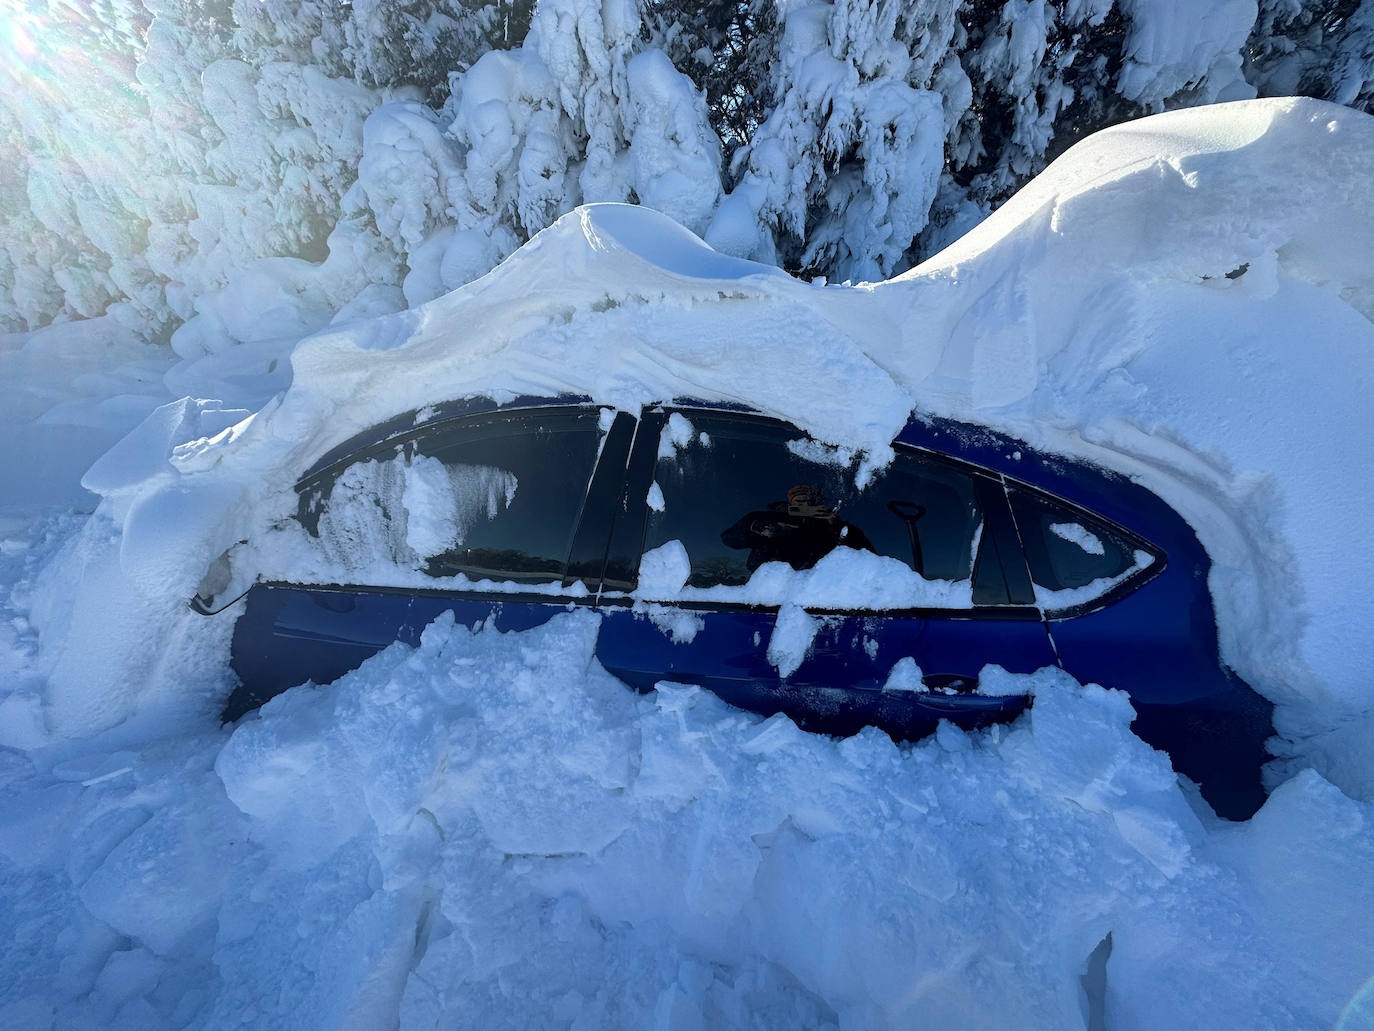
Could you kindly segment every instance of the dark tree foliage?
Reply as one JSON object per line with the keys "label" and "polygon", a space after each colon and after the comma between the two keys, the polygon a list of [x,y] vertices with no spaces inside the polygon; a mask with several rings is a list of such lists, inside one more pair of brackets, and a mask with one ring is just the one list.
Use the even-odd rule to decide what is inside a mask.
{"label": "dark tree foliage", "polygon": [[1258,87],[1262,95],[1304,95],[1325,99],[1367,111],[1374,111],[1374,5],[1367,0],[1260,0],[1258,17],[1246,46],[1247,78]]}
{"label": "dark tree foliage", "polygon": [[778,18],[774,0],[645,0],[645,39],[664,50],[677,69],[687,74],[706,97],[712,127],[721,139],[727,174],[733,154],[748,141],[777,98],[768,70],[777,44]]}

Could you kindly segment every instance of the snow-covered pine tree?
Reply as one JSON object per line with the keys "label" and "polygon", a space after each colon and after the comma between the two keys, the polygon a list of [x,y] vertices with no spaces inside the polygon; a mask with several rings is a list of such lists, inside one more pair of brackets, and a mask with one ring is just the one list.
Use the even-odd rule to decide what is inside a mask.
{"label": "snow-covered pine tree", "polygon": [[844,279],[881,279],[901,269],[906,249],[924,226],[944,162],[945,102],[933,85],[945,56],[944,48],[930,41],[952,34],[954,3],[932,3],[910,10],[896,0],[841,0],[792,4],[778,8],[779,32],[767,95],[773,98],[771,111],[731,162],[735,185],[708,229],[707,240],[724,251],[782,264],[806,274],[827,274]]}
{"label": "snow-covered pine tree", "polygon": [[370,116],[359,184],[385,235],[399,242],[409,269],[404,287],[407,301],[413,305],[477,277],[529,237],[578,204],[591,201],[631,201],[660,209],[690,228],[703,232],[719,200],[719,143],[709,124],[704,100],[661,50],[652,47],[636,0],[544,0],[537,7],[521,47],[485,53],[470,69],[451,75],[452,97],[439,114],[414,102],[385,105]]}
{"label": "snow-covered pine tree", "polygon": [[777,0],[645,0],[645,20],[652,44],[663,50],[678,70],[689,76],[705,96],[711,126],[721,140],[726,174],[735,151],[751,138],[775,101],[769,67],[776,59],[778,16]]}
{"label": "snow-covered pine tree", "polygon": [[1366,110],[1374,109],[1374,3],[1369,0],[1259,0],[1259,13],[1247,43],[1247,76],[1263,96],[1298,95],[1314,96]]}
{"label": "snow-covered pine tree", "polygon": [[189,355],[251,339],[260,331],[242,317],[244,291],[274,289],[295,318],[275,323],[302,332],[326,320],[413,305],[475,277],[576,203],[626,199],[662,209],[728,251],[780,263],[798,273],[870,280],[900,272],[980,219],[1072,142],[1105,125],[1155,110],[1261,94],[1307,93],[1366,109],[1374,107],[1374,0],[551,0],[13,0],[0,66],[0,329],[17,330],[110,312],[155,340],[189,321],[176,346]]}

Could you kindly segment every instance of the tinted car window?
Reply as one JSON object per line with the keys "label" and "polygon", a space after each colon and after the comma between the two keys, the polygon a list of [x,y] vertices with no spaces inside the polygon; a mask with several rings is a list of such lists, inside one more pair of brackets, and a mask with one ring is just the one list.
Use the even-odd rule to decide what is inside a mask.
{"label": "tinted car window", "polygon": [[1098,581],[1119,578],[1136,566],[1135,549],[1124,537],[1102,522],[1041,495],[1012,487],[1008,493],[1021,536],[1032,580],[1039,587],[1054,591],[1078,589]]}
{"label": "tinted car window", "polygon": [[336,565],[360,574],[378,560],[442,577],[463,573],[469,577],[539,582],[562,578],[599,446],[598,414],[595,410],[573,409],[485,417],[447,424],[369,453],[340,470],[326,472],[302,489],[301,519]]}
{"label": "tinted car window", "polygon": [[841,545],[897,558],[929,579],[968,580],[981,523],[972,477],[951,466],[905,451],[860,491],[855,485],[855,462],[843,462],[795,429],[769,422],[714,413],[689,413],[687,422],[675,415],[664,431],[644,548],[648,551],[675,539],[684,543],[691,563],[689,586],[743,585],[761,563],[780,560],[798,569],[810,568],[823,556]]}

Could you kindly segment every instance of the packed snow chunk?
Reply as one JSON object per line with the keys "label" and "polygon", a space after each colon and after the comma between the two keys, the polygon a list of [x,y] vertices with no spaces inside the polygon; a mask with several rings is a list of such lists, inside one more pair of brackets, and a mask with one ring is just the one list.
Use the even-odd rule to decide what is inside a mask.
{"label": "packed snow chunk", "polygon": [[775,626],[767,647],[767,660],[778,670],[779,676],[785,679],[793,674],[800,666],[809,652],[821,625],[821,621],[796,604],[786,604],[780,608]]}
{"label": "packed snow chunk", "polygon": [[662,600],[671,599],[679,595],[685,586],[691,569],[690,559],[684,545],[678,540],[672,540],[644,554],[640,564],[637,593],[644,598]]}
{"label": "packed snow chunk", "polygon": [[852,449],[832,446],[807,438],[798,438],[787,441],[787,450],[808,462],[821,465],[831,465],[841,468],[849,468],[856,458]]}
{"label": "packed snow chunk", "polygon": [[[1113,929],[1113,951],[1107,966],[1108,1021],[1131,1028],[1181,1027],[1195,1022],[1232,1024],[1241,1013],[1247,1026],[1367,1028],[1372,1012],[1369,985],[1374,896],[1374,834],[1371,830],[1371,805],[1350,800],[1310,770],[1281,786],[1250,823],[1216,828],[1199,851],[1200,871],[1214,870],[1209,892],[1193,890],[1142,913],[1135,923]],[[1234,954],[1210,945],[1178,951],[1171,942],[1216,943],[1222,927],[1238,946]],[[1263,971],[1266,989],[1256,992],[1256,970]]]}
{"label": "packed snow chunk", "polygon": [[1011,673],[997,664],[986,664],[979,673],[975,693],[988,697],[1012,697],[1033,694],[1039,686],[1054,683],[1052,678],[1043,679],[1037,676],[1028,677],[1022,674]]}
{"label": "packed snow chunk", "polygon": [[705,626],[705,620],[703,616],[690,610],[674,606],[659,605],[640,601],[634,604],[633,611],[646,617],[675,643],[690,644]]}
{"label": "packed snow chunk", "polygon": [[[927,579],[902,560],[842,546],[834,548],[808,569],[795,569],[783,561],[767,561],[758,566],[744,585],[686,586],[691,561],[681,541],[673,541],[645,554],[646,563],[653,556],[647,582],[642,568],[635,596],[650,600],[676,600],[684,602],[731,602],[765,606],[793,603],[811,607],[873,611],[919,607],[961,609],[971,606],[972,588],[970,579],[957,580]],[[670,547],[673,562],[671,578],[662,569]]]}
{"label": "packed snow chunk", "polygon": [[167,802],[119,841],[80,884],[81,900],[92,914],[160,956],[169,956],[185,944],[187,935],[207,933],[243,851],[244,824],[222,798],[209,789],[209,780],[204,773],[189,778],[178,800]]}
{"label": "packed snow chunk", "polygon": [[82,478],[83,487],[109,498],[141,485],[154,477],[174,475],[176,471],[170,460],[176,451],[196,442],[207,442],[254,414],[244,409],[224,408],[219,401],[184,398],[158,408],[92,465]]}
{"label": "packed snow chunk", "polygon": [[1066,672],[1050,667],[1031,675],[1026,689],[1036,697],[1030,711],[1032,735],[1046,775],[1045,790],[1071,800],[1088,811],[1109,813],[1123,838],[1168,877],[1180,873],[1192,847],[1201,840],[1202,827],[1183,796],[1166,754],[1150,751],[1129,730],[1135,714],[1125,694],[1091,685],[1080,687]]}
{"label": "packed snow chunk", "polygon": [[652,511],[661,513],[666,510],[666,502],[661,488],[656,481],[650,487],[646,499],[647,504]]}
{"label": "packed snow chunk", "polygon": [[883,687],[883,692],[902,692],[925,691],[926,687],[922,681],[922,671],[913,658],[904,656],[893,665]]}
{"label": "packed snow chunk", "polygon": [[679,412],[672,412],[663,429],[659,443],[658,458],[671,460],[676,457],[678,450],[691,444],[694,433],[694,429],[690,421]]}
{"label": "packed snow chunk", "polygon": [[1278,758],[1265,771],[1275,784],[1306,768],[1314,769],[1352,798],[1367,802],[1374,801],[1374,751],[1368,744],[1374,740],[1374,704],[1362,711],[1323,712],[1317,705],[1301,706],[1292,706],[1283,711],[1278,728],[1282,737],[1271,740],[1269,748]]}
{"label": "packed snow chunk", "polygon": [[[357,805],[351,785],[340,776],[339,759],[330,753],[329,730],[321,721],[304,719],[299,711],[290,722],[274,720],[270,709],[264,718],[245,720],[217,758],[215,767],[230,801],[253,822],[259,835],[272,835],[276,859],[292,868],[307,869],[318,864],[363,829],[368,813]],[[271,704],[279,710],[300,710],[298,698]]]}
{"label": "packed snow chunk", "polygon": [[[1374,955],[1374,806],[1354,802],[1310,770],[1279,787],[1254,819],[1210,840],[1210,856],[1234,868],[1257,894],[1255,914],[1270,940],[1284,944],[1289,968],[1315,1011],[1317,1026],[1360,1027],[1374,1016],[1374,999],[1369,998],[1370,957]],[[1349,1002],[1342,1024],[1341,999]],[[1332,905],[1331,892],[1339,894],[1338,904]]]}

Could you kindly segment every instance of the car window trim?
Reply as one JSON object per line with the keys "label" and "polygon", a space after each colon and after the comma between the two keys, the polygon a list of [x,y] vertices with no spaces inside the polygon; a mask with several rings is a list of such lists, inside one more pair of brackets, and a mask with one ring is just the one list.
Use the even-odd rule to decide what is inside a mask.
{"label": "car window trim", "polygon": [[645,406],[640,412],[636,432],[625,467],[622,493],[612,519],[612,526],[602,578],[601,590],[633,590],[637,587],[639,570],[648,520],[648,495],[655,478],[659,441],[669,413],[660,406]]}
{"label": "car window trim", "polygon": [[[603,408],[586,395],[564,394],[554,398],[541,398],[525,395],[500,405],[489,397],[477,396],[411,410],[386,420],[351,436],[322,453],[297,481],[295,486],[297,490],[330,469],[373,447],[384,447],[397,439],[425,433],[463,420],[529,411],[550,410],[574,410],[594,407]],[[433,417],[422,421],[415,421],[428,408],[439,409]],[[379,436],[373,435],[376,429],[395,426]],[[453,410],[463,406],[471,406],[473,410]]]}
{"label": "car window trim", "polygon": [[[439,419],[411,428],[349,453],[297,482],[295,489],[298,495],[297,520],[312,536],[316,536],[305,517],[307,494],[354,464],[393,454],[412,454],[415,442],[442,432],[545,415],[554,420],[575,420],[607,409],[606,405],[573,402],[551,405],[533,405],[486,410]],[[612,435],[618,425],[624,426],[621,416],[633,421],[631,413],[617,412],[611,427],[602,432],[597,454],[580,498],[570,546],[559,576],[546,582],[559,584],[565,590],[581,579],[594,598],[600,586],[600,572],[570,578],[573,558],[584,535],[584,522],[588,519],[591,494],[604,467],[609,471],[605,499],[598,493],[598,505],[603,506],[618,493],[622,477],[619,468],[630,445],[626,439],[624,449],[612,444]],[[604,525],[610,520],[604,509],[600,515],[592,512],[591,519]],[[538,597],[573,598],[577,596],[559,594]],[[455,592],[471,598],[474,592]],[[507,592],[488,592],[503,597]],[[522,581],[511,579],[500,582],[517,583]],[[627,439],[634,434],[622,434]]]}
{"label": "car window trim", "polygon": [[[628,569],[628,576],[618,577],[612,588],[629,592],[636,589],[648,519],[647,495],[655,479],[659,440],[670,416],[676,413],[691,421],[693,415],[721,416],[747,424],[765,424],[800,433],[804,438],[814,439],[803,430],[787,421],[746,409],[683,404],[678,400],[645,406],[640,413],[639,427],[630,461],[632,468],[638,459],[641,468],[627,476],[626,495],[616,522],[625,521],[625,530],[617,529],[610,549]],[[883,613],[898,617],[911,613],[959,614],[947,618],[965,618],[962,613],[988,611],[994,614],[1027,607],[1041,619],[1033,601],[1015,601],[1014,585],[1030,587],[1029,570],[1018,571],[997,548],[992,560],[999,563],[1009,599],[1006,603],[973,605],[969,607],[893,609],[805,609],[808,613],[853,615]],[[983,509],[984,533],[995,526],[996,515],[985,502],[985,495],[996,494],[1006,508],[1005,519],[1010,526],[1015,526],[1006,495],[1004,479],[1000,473],[920,446],[893,441],[894,452],[909,452],[920,458],[941,464],[974,480],[975,495]],[[971,585],[987,550],[994,542],[984,538],[970,568]],[[779,606],[752,606],[741,603],[720,603],[732,607],[720,611],[777,611]],[[1025,567],[1024,553],[1018,546],[1016,553]],[[632,561],[627,561],[628,548],[634,548]],[[980,489],[979,482],[993,489]],[[603,582],[603,592],[612,582]]]}
{"label": "car window trim", "polygon": [[581,581],[594,596],[601,588],[614,520],[616,503],[624,494],[625,470],[638,427],[638,420],[630,413],[617,410],[611,425],[605,432],[578,514],[562,581],[564,589]]}
{"label": "car window trim", "polygon": [[[348,594],[374,594],[461,600],[475,600],[521,604],[548,604],[564,607],[571,605],[582,607],[594,607],[597,598],[594,593],[571,595],[525,591],[498,591],[449,587],[429,587],[365,584],[313,583],[273,580],[261,580],[253,586],[279,590],[339,593]],[[555,585],[559,581],[548,581]]]}
{"label": "car window trim", "polygon": [[432,434],[465,425],[478,425],[490,422],[507,421],[511,418],[543,413],[560,418],[575,418],[578,414],[603,410],[607,405],[569,403],[565,404],[492,409],[480,412],[454,416],[409,428],[350,452],[319,468],[312,470],[295,482],[294,489],[298,495],[316,486],[322,481],[359,461],[369,460],[402,448]]}
{"label": "car window trim", "polygon": [[1161,548],[1113,520],[1076,503],[1017,478],[1003,475],[1007,504],[1029,573],[1029,564],[1025,556],[1024,535],[1011,502],[1010,491],[1014,488],[1047,500],[1074,515],[1085,519],[1087,523],[1100,523],[1122,538],[1134,549],[1145,551],[1153,559],[1148,566],[1131,572],[1103,593],[1075,604],[1058,608],[1041,607],[1047,623],[1075,618],[1107,608],[1118,600],[1143,586],[1163,572],[1168,562],[1167,554]]}
{"label": "car window trim", "polygon": [[[1040,621],[1041,612],[1034,605],[986,605],[968,608],[911,607],[905,608],[867,609],[802,605],[803,611],[812,616],[869,619],[968,619],[972,620],[1007,619],[1018,621]],[[604,593],[597,599],[596,607],[623,609],[638,606],[680,609],[699,612],[778,614],[782,605],[716,600],[691,599],[653,600],[625,595]]]}

